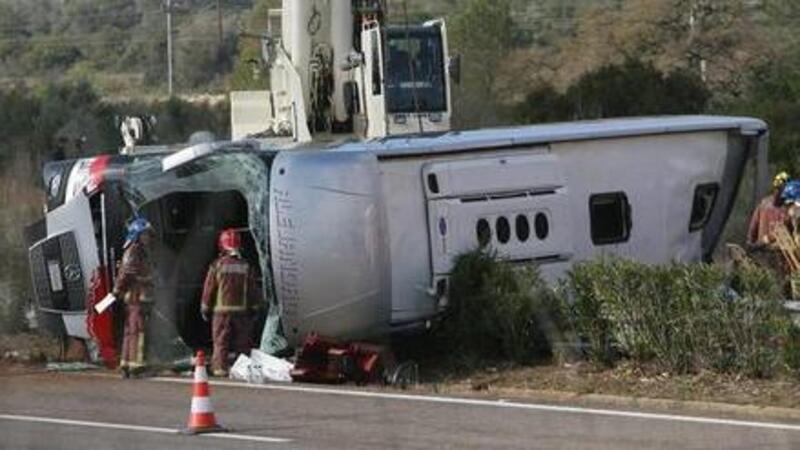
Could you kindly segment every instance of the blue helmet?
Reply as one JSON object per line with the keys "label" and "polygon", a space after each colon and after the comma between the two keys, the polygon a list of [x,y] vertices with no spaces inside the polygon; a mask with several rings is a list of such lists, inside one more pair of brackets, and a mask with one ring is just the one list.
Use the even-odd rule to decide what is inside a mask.
{"label": "blue helmet", "polygon": [[784,203],[790,203],[800,201],[800,180],[789,180],[783,185],[783,189],[780,196]]}
{"label": "blue helmet", "polygon": [[137,215],[129,224],[127,228],[127,232],[125,240],[123,247],[127,247],[137,240],[145,231],[152,230],[152,226],[148,220],[142,217]]}

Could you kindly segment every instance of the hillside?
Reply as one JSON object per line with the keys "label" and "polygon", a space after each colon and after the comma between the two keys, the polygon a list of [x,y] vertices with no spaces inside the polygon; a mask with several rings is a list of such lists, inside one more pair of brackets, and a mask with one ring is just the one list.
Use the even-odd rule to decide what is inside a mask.
{"label": "hillside", "polygon": [[[34,86],[56,81],[90,80],[105,95],[137,95],[166,92],[167,9],[165,0],[0,0],[0,87],[22,83]],[[281,4],[276,0],[172,0],[173,22],[175,87],[180,92],[222,92],[231,84],[237,57],[258,45],[253,42],[242,41],[239,35],[242,30],[256,31],[264,26],[267,9]],[[511,37],[516,45],[549,44],[574,29],[574,15],[587,5],[612,4],[612,0],[597,1],[579,0],[558,1],[552,0],[525,1],[515,0],[509,3],[515,25]],[[449,21],[459,16],[469,2],[465,0],[426,1],[420,0],[389,0],[388,4],[391,20],[396,22],[425,20],[434,17],[446,17]]]}

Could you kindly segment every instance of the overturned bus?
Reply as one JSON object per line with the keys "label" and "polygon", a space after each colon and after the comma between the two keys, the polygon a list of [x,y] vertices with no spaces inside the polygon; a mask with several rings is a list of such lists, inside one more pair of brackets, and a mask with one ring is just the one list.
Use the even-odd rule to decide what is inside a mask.
{"label": "overturned bus", "polygon": [[[154,335],[165,343],[159,350],[165,355],[179,347],[207,345],[208,327],[199,316],[199,298],[207,265],[215,257],[217,232],[233,226],[246,232],[245,256],[260,267],[260,285],[269,310],[262,323],[261,349],[271,352],[295,345],[310,331],[341,338],[362,338],[424,328],[447,308],[448,276],[455,256],[475,248],[488,247],[507,260],[538,265],[546,279],[556,280],[575,262],[607,253],[651,263],[710,260],[730,212],[748,161],[756,161],[759,182],[765,178],[767,127],[761,120],[703,115],[592,121],[385,138],[371,141],[281,148],[262,140],[203,143],[171,151],[117,155],[50,163],[44,171],[47,200],[45,219],[29,229],[31,273],[39,309],[53,331],[95,343],[100,357],[113,366],[120,332],[119,304],[99,314],[92,307],[109,292],[121,252],[124,224],[136,210],[151,220],[157,233]],[[756,183],[757,196],[765,184]]]}

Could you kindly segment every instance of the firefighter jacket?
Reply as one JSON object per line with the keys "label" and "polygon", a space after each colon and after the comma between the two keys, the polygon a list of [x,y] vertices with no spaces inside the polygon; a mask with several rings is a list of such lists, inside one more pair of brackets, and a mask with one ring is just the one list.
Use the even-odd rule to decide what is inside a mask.
{"label": "firefighter jacket", "polygon": [[152,301],[153,285],[152,268],[147,250],[142,242],[136,241],[126,248],[117,274],[114,289],[115,296],[122,296],[126,304],[133,304],[148,303]]}
{"label": "firefighter jacket", "polygon": [[213,311],[223,313],[237,313],[260,308],[261,296],[256,284],[256,273],[249,263],[239,255],[229,253],[221,256],[210,265],[205,281],[201,303],[201,312],[208,313]]}
{"label": "firefighter jacket", "polygon": [[775,226],[786,226],[789,222],[789,217],[786,208],[780,205],[775,205],[774,196],[768,196],[761,201],[752,216],[748,232],[748,243],[755,244],[771,244],[775,241],[774,230]]}

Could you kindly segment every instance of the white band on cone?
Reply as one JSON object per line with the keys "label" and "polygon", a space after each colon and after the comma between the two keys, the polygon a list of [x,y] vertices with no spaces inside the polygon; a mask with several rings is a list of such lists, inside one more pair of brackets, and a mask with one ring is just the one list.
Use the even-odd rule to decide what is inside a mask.
{"label": "white band on cone", "polygon": [[205,366],[201,366],[196,368],[194,375],[194,381],[197,382],[207,382],[208,380],[207,372]]}
{"label": "white band on cone", "polygon": [[213,407],[209,398],[207,397],[193,397],[191,405],[191,413],[208,413],[213,412]]}

